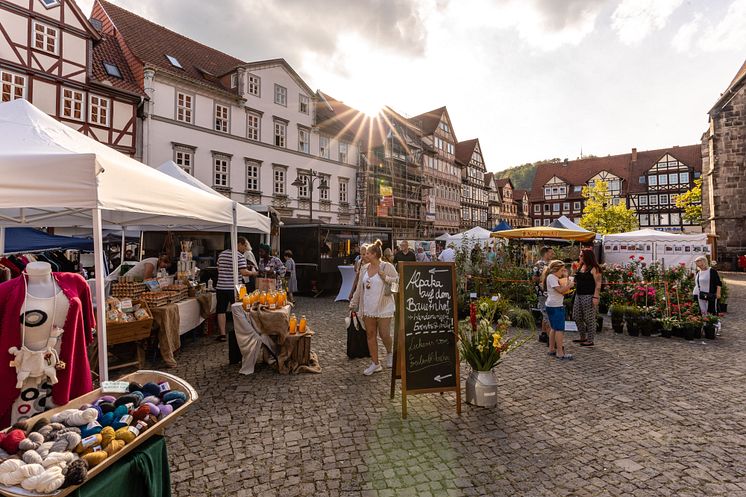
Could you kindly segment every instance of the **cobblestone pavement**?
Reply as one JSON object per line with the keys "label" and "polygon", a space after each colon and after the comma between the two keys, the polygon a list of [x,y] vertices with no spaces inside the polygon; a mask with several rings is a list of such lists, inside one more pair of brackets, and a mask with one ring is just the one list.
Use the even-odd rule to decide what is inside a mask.
{"label": "cobblestone pavement", "polygon": [[348,304],[327,299],[300,298],[298,308],[319,332],[313,341],[324,372],[318,375],[281,376],[265,367],[252,376],[238,375],[238,366],[227,366],[227,346],[206,337],[184,343],[175,373],[193,383],[201,399],[167,432],[174,496],[472,496],[746,496],[746,340],[742,333],[746,324],[746,276],[727,275],[731,287],[730,314],[717,341],[632,337],[603,330],[593,350],[574,348],[576,361],[564,363],[546,356],[546,347],[534,340],[508,358],[496,369],[500,383],[498,407],[491,410],[464,405],[461,418],[455,414],[453,394],[411,396],[407,421],[400,420],[401,399],[389,400],[389,374],[361,376],[367,361],[346,359],[344,318]]}

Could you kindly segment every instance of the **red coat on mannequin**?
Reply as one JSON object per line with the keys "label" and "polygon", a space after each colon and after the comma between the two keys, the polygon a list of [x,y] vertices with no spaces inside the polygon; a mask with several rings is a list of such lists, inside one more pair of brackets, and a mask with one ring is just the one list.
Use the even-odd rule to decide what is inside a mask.
{"label": "red coat on mannequin", "polygon": [[[57,371],[58,383],[52,387],[53,402],[60,407],[72,399],[89,392],[93,389],[90,367],[87,355],[87,346],[93,341],[92,330],[95,326],[95,318],[93,313],[90,289],[82,276],[72,273],[52,273],[55,280],[69,301],[69,310],[65,321],[60,353],[60,360],[66,364],[66,368]],[[26,295],[26,278],[20,277],[0,284],[0,428],[10,425],[10,408],[21,393],[16,387],[16,371],[10,364],[14,357],[7,351],[12,347],[21,347],[20,314]]]}

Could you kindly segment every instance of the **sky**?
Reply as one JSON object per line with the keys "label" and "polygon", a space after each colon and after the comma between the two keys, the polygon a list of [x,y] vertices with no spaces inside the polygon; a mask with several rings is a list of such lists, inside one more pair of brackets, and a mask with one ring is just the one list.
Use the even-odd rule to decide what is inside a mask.
{"label": "sky", "polygon": [[[707,113],[746,59],[746,0],[316,0],[113,0],[118,5],[198,41],[247,61],[282,57],[291,64],[312,89],[319,89],[351,106],[372,114],[385,104],[410,117],[446,105],[458,141],[479,138],[488,170],[499,170],[519,164],[554,158],[578,158],[581,154],[602,156],[629,152],[632,147],[643,150],[698,143],[707,125]],[[77,0],[87,14],[94,0]]]}

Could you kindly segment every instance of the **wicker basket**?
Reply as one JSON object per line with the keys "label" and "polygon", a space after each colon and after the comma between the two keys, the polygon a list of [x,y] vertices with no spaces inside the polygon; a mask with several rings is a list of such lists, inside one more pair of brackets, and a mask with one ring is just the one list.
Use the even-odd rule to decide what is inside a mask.
{"label": "wicker basket", "polygon": [[149,307],[145,301],[139,301],[132,304],[138,304],[148,312],[149,318],[137,321],[121,323],[119,322],[107,322],[107,345],[113,345],[134,342],[146,339],[150,337],[153,320]]}
{"label": "wicker basket", "polygon": [[[172,390],[179,390],[185,393],[187,398],[185,404],[168,416],[159,421],[155,425],[138,436],[118,452],[103,461],[88,472],[86,481],[91,480],[154,435],[163,435],[166,427],[173,423],[190,405],[198,399],[198,395],[195,389],[185,380],[170,374],[149,370],[142,370],[123,376],[119,381],[135,382],[142,384],[149,382],[158,382],[167,381]],[[50,410],[29,419],[28,422],[32,425],[40,418],[50,419],[53,415],[66,409],[73,408],[78,409],[81,405],[92,403],[102,395],[101,388],[72,400],[68,404]],[[46,495],[58,497],[64,497],[74,492],[80,486],[74,486],[49,494],[39,494],[27,491],[21,487],[6,487],[0,484],[0,495],[11,497]],[[118,397],[124,394],[110,394]]]}

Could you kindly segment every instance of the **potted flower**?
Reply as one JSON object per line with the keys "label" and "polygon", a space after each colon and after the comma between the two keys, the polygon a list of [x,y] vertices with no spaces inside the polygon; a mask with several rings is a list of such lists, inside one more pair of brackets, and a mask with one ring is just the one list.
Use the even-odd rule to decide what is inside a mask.
{"label": "potted flower", "polygon": [[692,313],[687,313],[682,316],[682,328],[683,338],[686,340],[693,340],[701,337],[702,320],[701,315],[697,315]]}
{"label": "potted flower", "polygon": [[471,404],[483,407],[495,407],[497,403],[497,381],[492,371],[502,360],[506,354],[524,344],[531,336],[519,335],[508,337],[508,330],[511,324],[510,316],[502,315],[497,318],[498,303],[483,297],[473,307],[473,318],[461,322],[459,326],[460,350],[462,359],[466,361],[472,370],[467,378],[466,393],[466,401]]}
{"label": "potted flower", "polygon": [[615,333],[622,333],[624,324],[624,311],[625,307],[621,304],[614,304],[610,307],[612,327]]}
{"label": "potted flower", "polygon": [[703,325],[704,337],[711,340],[716,338],[716,332],[718,325],[720,321],[720,316],[711,314],[708,314],[702,317]]}
{"label": "potted flower", "polygon": [[677,317],[671,316],[669,317],[664,317],[659,320],[661,324],[661,336],[665,338],[671,338],[674,328],[678,328],[680,325],[680,321]]}
{"label": "potted flower", "polygon": [[641,313],[639,308],[635,305],[625,306],[624,317],[627,328],[628,335],[633,336],[639,336],[639,325],[640,317]]}

